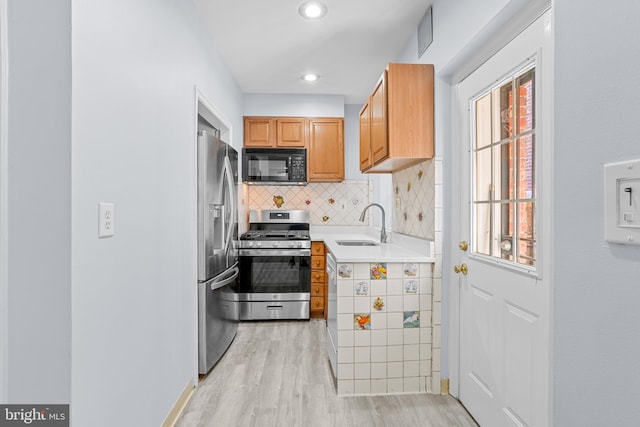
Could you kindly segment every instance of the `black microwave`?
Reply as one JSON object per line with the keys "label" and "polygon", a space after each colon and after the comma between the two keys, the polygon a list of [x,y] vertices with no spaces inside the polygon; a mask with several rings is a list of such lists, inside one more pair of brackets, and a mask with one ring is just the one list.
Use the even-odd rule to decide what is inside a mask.
{"label": "black microwave", "polygon": [[307,181],[307,148],[243,148],[242,155],[242,174],[243,182],[250,184],[298,185],[306,185]]}

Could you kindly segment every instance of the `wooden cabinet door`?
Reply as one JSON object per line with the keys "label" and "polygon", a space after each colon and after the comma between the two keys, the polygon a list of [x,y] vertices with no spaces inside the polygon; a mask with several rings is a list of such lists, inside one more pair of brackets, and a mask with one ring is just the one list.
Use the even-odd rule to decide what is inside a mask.
{"label": "wooden cabinet door", "polygon": [[292,117],[290,118],[277,118],[277,141],[276,145],[279,147],[305,147],[307,138],[306,135],[307,131],[306,120],[305,118]]}
{"label": "wooden cabinet door", "polygon": [[276,119],[269,117],[244,117],[244,147],[274,147],[276,143]]}
{"label": "wooden cabinet door", "polygon": [[344,118],[309,118],[308,169],[308,182],[340,182],[344,180],[344,145],[343,141],[344,135]]}
{"label": "wooden cabinet door", "polygon": [[371,159],[371,163],[374,164],[381,160],[389,156],[389,148],[387,126],[388,115],[387,114],[387,72],[385,71],[379,81],[371,95],[369,104],[371,109],[370,116]]}
{"label": "wooden cabinet door", "polygon": [[360,112],[359,122],[360,134],[360,170],[364,171],[371,167],[371,146],[370,123],[370,106],[367,101]]}

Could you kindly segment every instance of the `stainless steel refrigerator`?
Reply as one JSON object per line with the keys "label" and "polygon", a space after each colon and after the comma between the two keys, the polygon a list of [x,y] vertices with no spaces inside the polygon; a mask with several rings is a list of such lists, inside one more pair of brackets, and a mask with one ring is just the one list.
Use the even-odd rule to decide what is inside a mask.
{"label": "stainless steel refrigerator", "polygon": [[236,334],[239,320],[239,305],[237,295],[237,281],[239,272],[236,247],[238,228],[237,197],[238,179],[237,167],[238,163],[238,155],[236,150],[211,132],[202,130],[198,134],[198,207],[198,336],[199,374],[205,374],[220,359],[231,343]]}

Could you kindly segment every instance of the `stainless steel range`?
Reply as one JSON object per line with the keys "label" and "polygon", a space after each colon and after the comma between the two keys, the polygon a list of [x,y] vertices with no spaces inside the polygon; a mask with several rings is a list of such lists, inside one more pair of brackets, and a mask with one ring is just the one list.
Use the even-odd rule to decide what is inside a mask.
{"label": "stainless steel range", "polygon": [[311,280],[311,243],[309,235],[309,212],[305,210],[251,210],[250,215],[249,231],[241,235],[239,245],[240,287],[240,320],[289,319],[309,319],[310,284]]}

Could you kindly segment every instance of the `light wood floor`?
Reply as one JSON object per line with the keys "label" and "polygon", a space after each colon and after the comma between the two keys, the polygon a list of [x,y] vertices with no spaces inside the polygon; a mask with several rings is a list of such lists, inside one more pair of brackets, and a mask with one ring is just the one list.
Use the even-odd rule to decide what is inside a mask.
{"label": "light wood floor", "polygon": [[459,403],[449,396],[422,394],[409,394],[388,396],[338,397],[335,392],[330,368],[326,354],[325,322],[321,318],[308,321],[242,322],[233,343],[221,360],[201,382],[175,427],[207,426],[224,427],[228,426],[319,427],[377,426],[430,427],[478,426]]}

